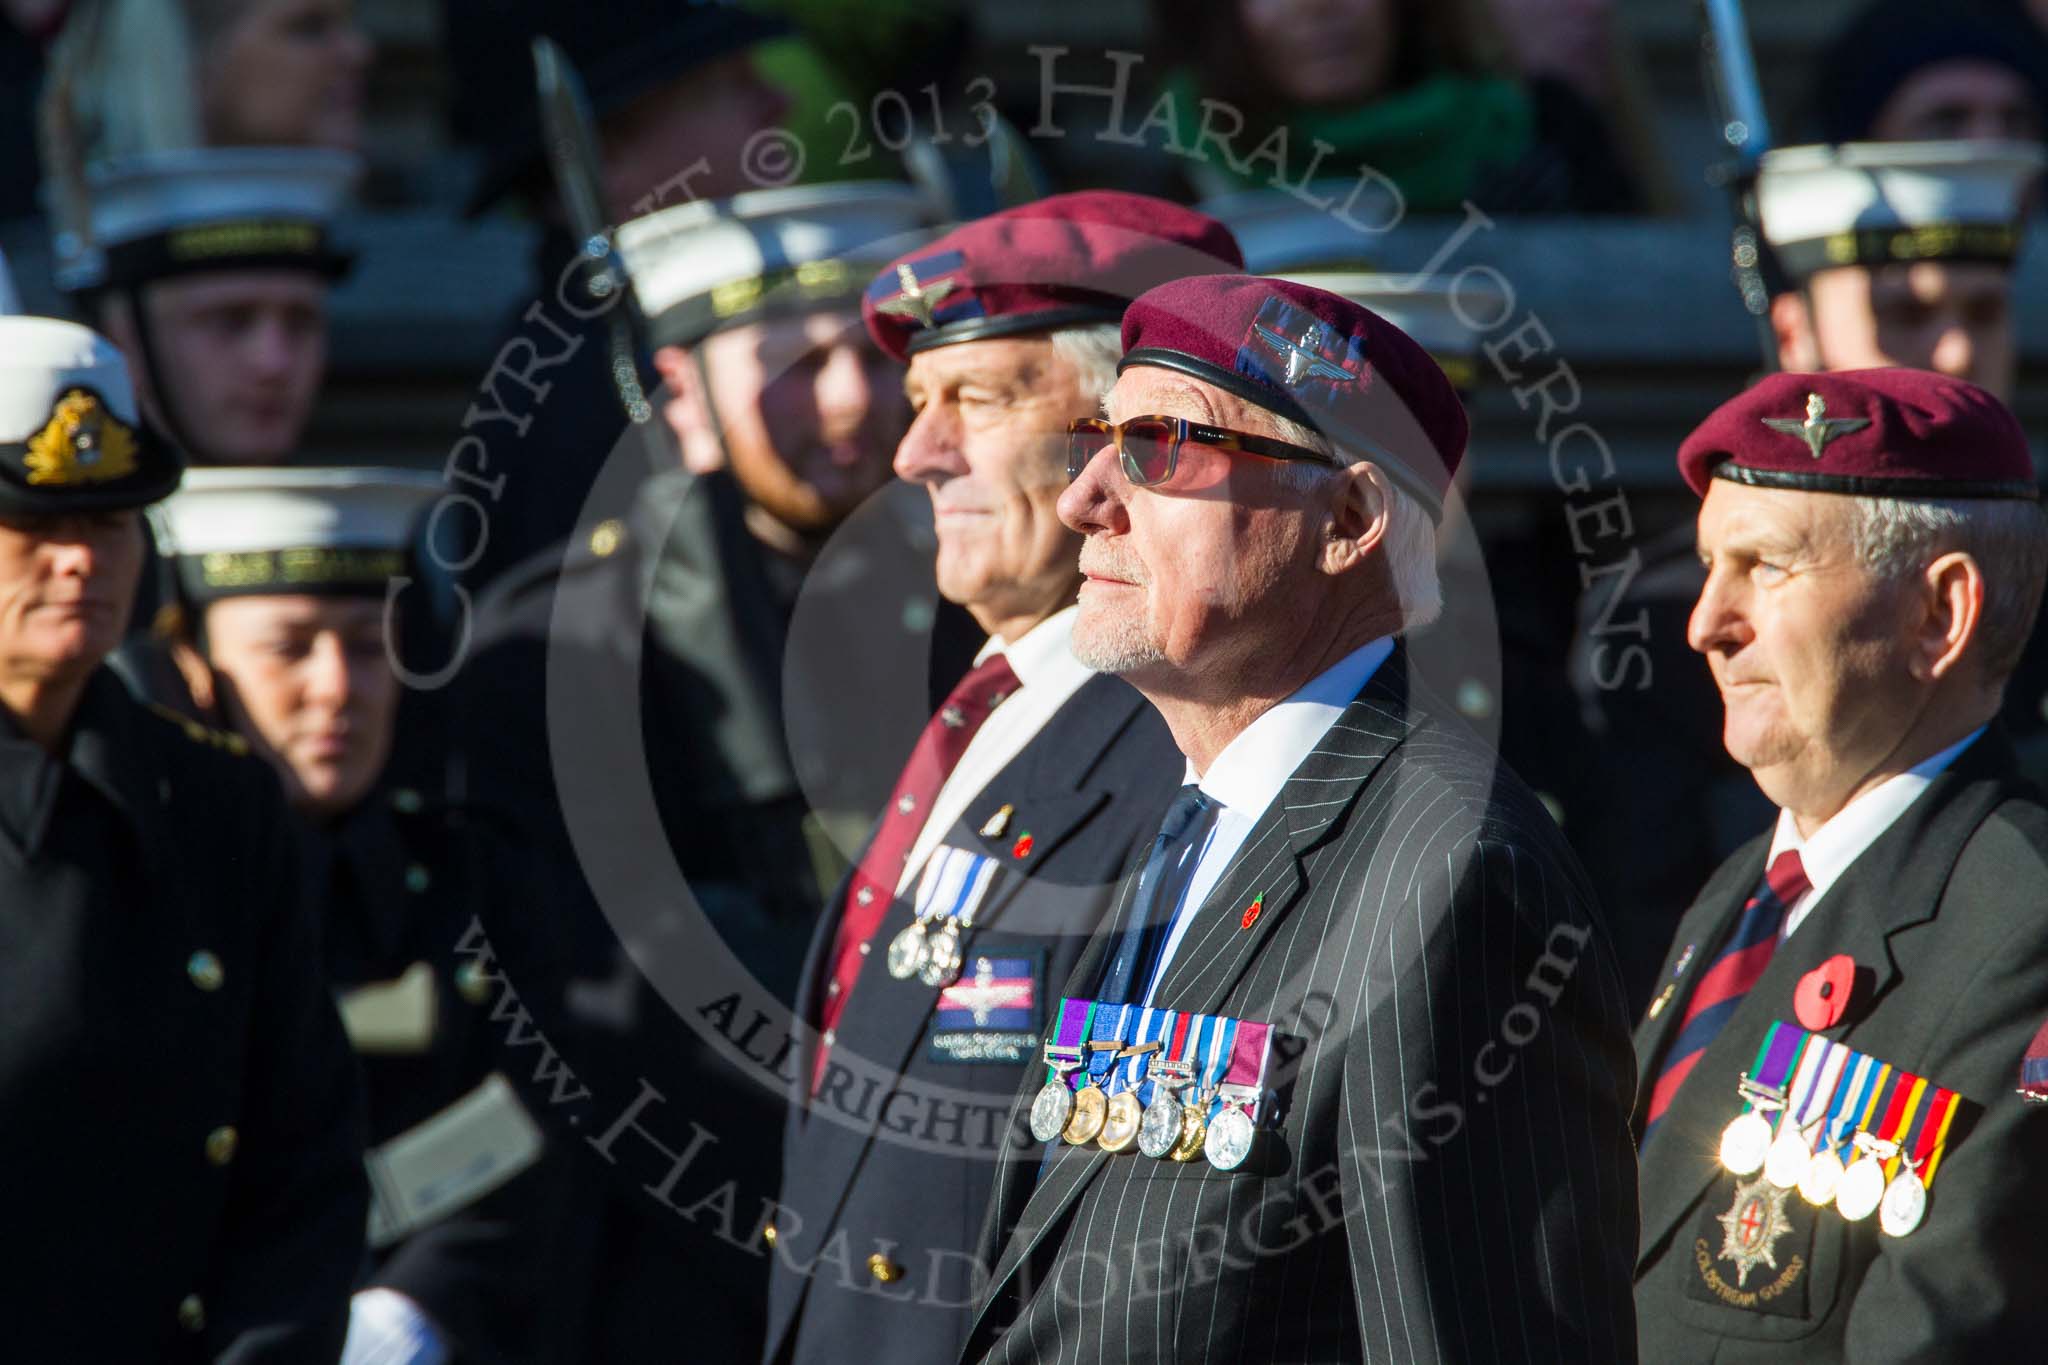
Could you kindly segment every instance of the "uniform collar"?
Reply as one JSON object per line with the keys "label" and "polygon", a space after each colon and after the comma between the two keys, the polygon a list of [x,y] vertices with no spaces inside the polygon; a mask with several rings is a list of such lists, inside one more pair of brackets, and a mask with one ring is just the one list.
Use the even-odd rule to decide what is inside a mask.
{"label": "uniform collar", "polygon": [[1256,718],[1217,755],[1206,773],[1197,774],[1191,761],[1187,765],[1185,782],[1198,785],[1226,809],[1255,821],[1393,652],[1393,637],[1381,637],[1355,650],[1294,693]]}
{"label": "uniform collar", "polygon": [[1797,850],[1812,891],[1802,900],[1809,905],[1816,903],[1862,853],[1884,833],[1964,751],[1986,731],[1982,725],[1957,742],[1853,799],[1809,837],[1801,838],[1790,810],[1781,810],[1766,863],[1767,867],[1786,851]]}
{"label": "uniform collar", "polygon": [[977,666],[999,652],[1006,657],[1021,686],[1028,687],[1062,676],[1074,675],[1076,687],[1091,672],[1073,656],[1070,646],[1071,636],[1078,614],[1078,603],[1055,613],[1010,643],[992,635],[977,654],[974,661]]}

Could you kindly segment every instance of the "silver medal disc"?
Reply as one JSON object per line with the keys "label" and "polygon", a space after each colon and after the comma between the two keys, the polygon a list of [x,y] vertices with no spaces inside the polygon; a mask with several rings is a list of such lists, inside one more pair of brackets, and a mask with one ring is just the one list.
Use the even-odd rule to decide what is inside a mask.
{"label": "silver medal disc", "polygon": [[959,936],[955,921],[949,920],[931,941],[925,957],[917,972],[919,979],[928,986],[943,988],[951,985],[959,978],[963,961],[959,946]]}
{"label": "silver medal disc", "polygon": [[1745,1177],[1751,1176],[1763,1167],[1772,1141],[1771,1125],[1762,1113],[1751,1110],[1727,1124],[1720,1139],[1719,1152],[1721,1163],[1731,1173]]}
{"label": "silver medal disc", "polygon": [[1863,1154],[1852,1162],[1840,1180],[1835,1197],[1836,1208],[1845,1219],[1859,1222],[1876,1210],[1883,1197],[1885,1184],[1880,1163]]}
{"label": "silver medal disc", "polygon": [[1788,1123],[1769,1146],[1763,1168],[1765,1179],[1777,1189],[1791,1189],[1799,1184],[1813,1158],[1806,1141],[1797,1128]]}
{"label": "silver medal disc", "polygon": [[1227,1106],[1208,1127],[1204,1142],[1204,1154],[1212,1166],[1223,1171],[1234,1170],[1246,1160],[1251,1149],[1255,1131],[1252,1119],[1243,1110]]}
{"label": "silver medal disc", "polygon": [[1057,1138],[1064,1129],[1072,1113],[1074,1101],[1072,1093],[1062,1079],[1046,1083],[1036,1095],[1031,1109],[1030,1129],[1037,1142],[1048,1143]]}
{"label": "silver medal disc", "polygon": [[923,965],[928,948],[925,924],[917,920],[899,932],[891,941],[887,950],[886,963],[889,974],[895,979],[908,979],[916,974]]}
{"label": "silver medal disc", "polygon": [[1886,1186],[1879,1208],[1879,1225],[1883,1232],[1894,1237],[1905,1237],[1919,1226],[1925,1214],[1927,1195],[1924,1183],[1915,1171],[1907,1167]]}
{"label": "silver medal disc", "polygon": [[1806,1202],[1817,1207],[1824,1207],[1834,1200],[1844,1169],[1839,1156],[1830,1148],[1815,1154],[1798,1182],[1799,1193]]}
{"label": "silver medal disc", "polygon": [[1168,1093],[1164,1086],[1160,1086],[1143,1114],[1137,1145],[1143,1155],[1156,1159],[1167,1157],[1179,1142],[1182,1132],[1182,1105]]}

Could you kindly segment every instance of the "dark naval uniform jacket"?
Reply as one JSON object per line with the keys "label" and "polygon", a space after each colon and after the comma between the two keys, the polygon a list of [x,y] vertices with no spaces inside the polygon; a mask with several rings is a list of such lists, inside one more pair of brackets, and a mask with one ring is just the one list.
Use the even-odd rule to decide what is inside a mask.
{"label": "dark naval uniform jacket", "polygon": [[[1996,726],[1977,739],[1853,862],[1787,939],[1683,1084],[1641,1156],[1642,1240],[1637,1272],[1642,1359],[1661,1362],[1865,1362],[2035,1359],[2048,1335],[2048,1185],[2048,1114],[2014,1094],[2022,1057],[2048,1005],[2048,810],[2020,777],[2008,741]],[[1853,958],[1857,975],[1845,1018],[1825,1035],[1963,1096],[1918,1229],[1901,1238],[1882,1233],[1876,1216],[1852,1224],[1831,1207],[1816,1211],[1795,1192],[1784,1203],[1789,1225],[1745,1278],[1721,1253],[1736,1180],[1716,1160],[1719,1133],[1742,1109],[1735,1090],[1774,1020],[1795,1024],[1794,993],[1801,978],[1838,953]],[[1678,1025],[1690,985],[1710,966],[1764,870],[1769,833],[1745,846],[1717,871],[1683,919],[1663,973],[1678,988],[1671,1005],[1639,1028],[1635,1043],[1644,1078],[1652,1077]]]}
{"label": "dark naval uniform jacket", "polygon": [[57,1361],[334,1361],[342,1345],[350,1289],[360,1264],[367,1207],[355,1065],[319,968],[315,925],[299,894],[293,836],[272,774],[236,740],[151,712],[103,668],[87,683],[63,759],[51,759],[0,711],[0,1170],[9,1172],[11,1266],[5,1278],[9,1358]]}
{"label": "dark naval uniform jacket", "polygon": [[[962,941],[962,977],[949,991],[889,976],[884,964],[888,942],[913,922],[913,907],[901,897],[886,912],[838,1025],[818,1096],[805,1105],[815,1055],[809,1042],[797,1049],[771,1266],[768,1360],[843,1362],[852,1347],[901,1365],[956,1360],[987,1270],[973,1255],[1020,1078],[1041,1071],[1042,1038],[1056,1012],[1059,989],[1094,931],[1123,872],[1149,845],[1185,766],[1159,714],[1128,684],[1100,674],[1085,682],[970,804],[940,846],[993,859],[995,869]],[[798,1017],[815,1022],[840,918],[828,912],[819,923],[801,980]]]}
{"label": "dark naval uniform jacket", "polygon": [[[1637,1199],[1627,1127],[1633,1076],[1620,980],[1580,870],[1537,798],[1440,702],[1417,688],[1397,647],[1260,817],[1191,922],[1150,999],[1154,1006],[1268,1023],[1275,1032],[1256,1140],[1235,1171],[1060,1143],[1041,1175],[1044,1148],[1027,1138],[1005,1152],[987,1236],[995,1267],[964,1356],[969,1361],[1633,1361],[1629,1272]],[[1082,959],[1065,993],[1086,996],[1100,980],[1111,940],[1102,935]],[[1021,1132],[1042,1070],[1019,1091],[1011,1130]]]}
{"label": "dark naval uniform jacket", "polygon": [[[837,847],[815,833],[811,782],[801,779],[778,704],[784,604],[747,562],[735,487],[723,476],[632,478],[632,463],[616,460],[594,492],[577,541],[530,572],[514,571],[476,600],[470,654],[456,689],[464,804],[473,819],[505,831],[528,857],[527,884],[481,908],[505,1071],[587,1185],[560,1252],[587,1265],[582,1284],[549,1293],[545,1313],[589,1361],[672,1361],[682,1340],[702,1359],[757,1359],[765,1330],[768,1268],[757,1230],[780,1187],[789,1009],[825,889],[839,874]],[[829,669],[843,727],[880,736],[864,674],[870,658],[921,654],[904,604],[853,564],[840,596],[866,602],[888,624]],[[906,560],[912,550],[882,525],[876,539]],[[918,676],[911,737],[929,712]],[[933,594],[928,551],[917,565],[923,593]]]}
{"label": "dark naval uniform jacket", "polygon": [[[496,1068],[494,993],[477,969],[472,930],[487,863],[509,884],[508,848],[484,848],[459,813],[408,788],[375,791],[335,824],[309,833],[308,866],[322,934],[323,960],[362,1071],[378,1208],[373,1220],[373,1267],[362,1284],[397,1289],[424,1309],[459,1362],[531,1361],[553,1358],[545,1315],[558,1202],[542,1133]],[[433,1165],[407,1180],[403,1163],[384,1162],[384,1153],[431,1138],[447,1147]],[[411,1199],[459,1165],[460,1182],[422,1207]]]}

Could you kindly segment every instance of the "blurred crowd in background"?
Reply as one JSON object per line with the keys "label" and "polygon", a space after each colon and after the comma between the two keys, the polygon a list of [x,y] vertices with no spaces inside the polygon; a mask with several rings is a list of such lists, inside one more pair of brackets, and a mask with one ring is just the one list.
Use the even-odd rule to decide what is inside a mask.
{"label": "blurred crowd in background", "polygon": [[[1437,685],[1543,796],[1600,890],[1640,1009],[1679,913],[1712,868],[1772,812],[1719,747],[1719,704],[1684,632],[1700,576],[1669,449],[1744,372],[1898,363],[1969,377],[2015,404],[2039,446],[2048,327],[2024,244],[2048,101],[2048,3],[2001,0],[1755,8],[1776,143],[1943,145],[1957,231],[2005,232],[2004,246],[1909,264],[1774,259],[1770,169],[1740,164],[1711,76],[1693,69],[1698,17],[1679,0],[1161,0],[1150,6],[636,0],[0,0],[0,238],[20,311],[74,317],[120,348],[151,423],[185,451],[198,477],[160,532],[119,667],[133,688],[271,759],[326,879],[331,986],[380,989],[348,1022],[373,1076],[370,1141],[395,1138],[486,1083],[508,995],[596,1093],[628,1100],[651,1055],[764,1137],[705,1157],[747,1191],[776,1189],[781,1104],[657,1000],[597,911],[592,864],[639,857],[623,806],[644,796],[693,894],[745,970],[786,1004],[815,925],[926,715],[974,660],[981,630],[932,594],[924,503],[900,500],[890,461],[909,419],[898,368],[866,338],[854,299],[894,242],[1063,190],[1113,186],[1202,206],[1240,231],[1251,270],[1338,277],[1432,348],[1478,414],[1473,479],[1445,536],[1447,618],[1416,646]],[[419,1302],[460,1360],[586,1360],[755,1358],[763,1313],[745,1206],[681,1220],[592,1161],[525,1155],[538,1172],[372,1248],[391,1300],[358,1301],[365,1333],[398,1342]],[[382,555],[350,617],[313,628],[289,663],[265,641],[296,626],[238,617],[205,557],[268,552],[299,497],[328,498]],[[766,277],[760,247],[720,223],[802,218],[828,243],[782,265],[854,264],[826,319],[728,324]],[[536,87],[533,39],[552,37],[587,99],[594,137],[576,148]],[[2048,772],[2048,654],[2034,647],[2008,691],[2008,724]],[[1579,409],[1581,386],[1609,457],[1597,491],[1544,429]],[[295,751],[292,719],[323,684],[354,719],[351,744]],[[564,772],[564,707],[647,761]],[[407,1052],[403,980],[415,961],[442,983],[434,1048]],[[1423,289],[1393,287],[1479,218],[1487,237]],[[264,239],[167,237],[213,222],[297,224]],[[1556,347],[1523,328],[1531,299],[1550,300]],[[1535,380],[1577,355],[1569,403]],[[465,1245],[457,1276],[425,1249],[434,1236]],[[767,190],[790,197],[690,216],[697,207]],[[614,303],[616,259],[631,280],[636,327]],[[1790,218],[1805,191],[1792,163],[1779,181]],[[620,253],[585,251],[593,214]],[[261,675],[304,668],[297,694]]]}

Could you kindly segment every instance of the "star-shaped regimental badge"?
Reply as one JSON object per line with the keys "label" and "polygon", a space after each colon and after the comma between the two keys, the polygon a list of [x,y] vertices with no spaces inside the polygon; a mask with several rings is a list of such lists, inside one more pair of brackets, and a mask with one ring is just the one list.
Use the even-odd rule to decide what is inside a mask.
{"label": "star-shaped regimental badge", "polygon": [[1822,459],[1826,444],[1834,438],[1867,427],[1870,423],[1868,418],[1826,418],[1826,403],[1818,393],[1810,393],[1807,398],[1806,415],[1803,421],[1789,418],[1762,418],[1763,423],[1772,429],[1802,439],[1807,445],[1814,460]]}
{"label": "star-shaped regimental badge", "polygon": [[1760,1172],[1753,1181],[1737,1184],[1734,1201],[1729,1211],[1718,1218],[1725,1231],[1724,1243],[1718,1255],[1736,1265],[1738,1287],[1746,1287],[1746,1276],[1760,1263],[1776,1271],[1775,1246],[1779,1238],[1792,1231],[1792,1224],[1784,1211],[1789,1191],[1772,1185]]}
{"label": "star-shaped regimental badge", "polygon": [[877,312],[910,318],[927,328],[935,326],[934,307],[956,288],[955,283],[947,279],[940,279],[921,286],[910,264],[897,264],[896,272],[903,291],[900,296],[875,305]]}

